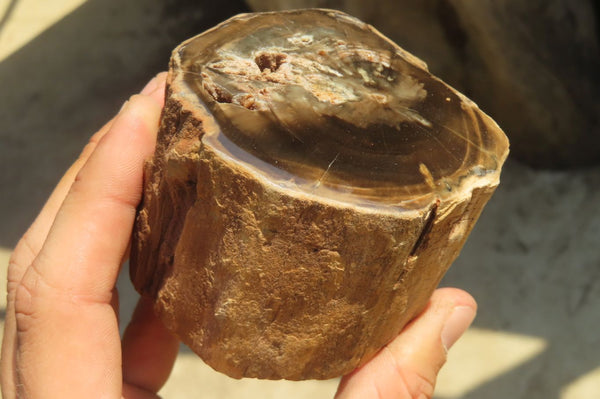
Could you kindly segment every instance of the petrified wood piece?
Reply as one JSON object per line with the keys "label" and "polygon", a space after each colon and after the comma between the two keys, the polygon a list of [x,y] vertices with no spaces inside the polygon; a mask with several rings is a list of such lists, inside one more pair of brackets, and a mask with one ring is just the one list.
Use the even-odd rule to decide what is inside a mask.
{"label": "petrified wood piece", "polygon": [[421,310],[460,249],[485,204],[498,184],[500,168],[507,154],[508,142],[499,127],[469,100],[427,72],[425,64],[396,46],[369,26],[342,13],[324,10],[239,15],[181,45],[173,52],[165,104],[155,156],[147,165],[144,197],[137,218],[132,249],[131,277],[139,292],[154,297],[156,310],[169,328],[215,369],[234,377],[281,378],[292,379],[329,378],[345,374],[367,361]]}

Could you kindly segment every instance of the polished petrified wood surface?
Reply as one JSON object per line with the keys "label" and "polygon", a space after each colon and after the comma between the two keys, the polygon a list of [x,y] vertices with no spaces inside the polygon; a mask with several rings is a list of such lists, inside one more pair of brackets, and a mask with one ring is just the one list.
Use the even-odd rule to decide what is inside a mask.
{"label": "polished petrified wood surface", "polygon": [[420,64],[384,37],[365,30],[365,26],[339,14],[312,11],[264,18],[240,18],[189,43],[181,51],[185,81],[210,109],[222,129],[206,139],[269,175],[270,179],[312,192],[321,185],[341,194],[348,194],[370,200],[392,204],[412,201],[421,196],[457,187],[466,174],[498,170],[503,143],[494,139],[502,132],[461,95],[427,72]]}
{"label": "polished petrified wood surface", "polygon": [[144,198],[138,213],[132,249],[132,280],[139,291],[154,298],[157,310],[164,323],[211,366],[234,377],[306,379],[339,377],[367,361],[420,311],[461,248],[484,205],[494,191],[509,146],[503,132],[475,104],[428,72],[425,64],[365,24],[343,13],[325,10],[306,10],[289,12],[240,15],[180,45],[173,53],[165,105],[155,156],[147,165]]}

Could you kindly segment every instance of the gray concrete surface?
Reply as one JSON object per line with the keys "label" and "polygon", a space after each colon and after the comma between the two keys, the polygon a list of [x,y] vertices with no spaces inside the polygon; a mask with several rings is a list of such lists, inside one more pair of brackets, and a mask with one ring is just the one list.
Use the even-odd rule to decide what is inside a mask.
{"label": "gray concrete surface", "polygon": [[[464,250],[442,283],[470,290],[481,306],[472,330],[450,351],[448,363],[440,376],[436,397],[443,399],[600,399],[600,204],[600,168],[567,172],[535,171],[509,160],[502,178],[502,184],[484,212]],[[174,0],[153,3],[140,0],[57,0],[44,10],[42,0],[0,0],[0,243],[0,263],[5,269],[11,249],[38,211],[52,187],[92,133],[119,108],[121,103],[157,72],[165,68],[171,47],[188,36],[243,8],[241,1],[220,1],[217,7],[210,2]],[[166,398],[332,398],[337,381],[291,383],[248,380],[236,381],[214,372],[183,347],[171,379],[161,393]],[[137,298],[125,276],[118,284],[123,302],[123,316],[126,320]],[[34,37],[30,34],[62,6],[67,10]],[[21,36],[22,43],[15,49],[7,47]]]}

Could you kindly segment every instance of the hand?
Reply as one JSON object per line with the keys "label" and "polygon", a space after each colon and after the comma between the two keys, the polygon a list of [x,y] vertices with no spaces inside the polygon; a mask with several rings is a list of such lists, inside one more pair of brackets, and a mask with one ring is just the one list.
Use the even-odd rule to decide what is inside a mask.
{"label": "hand", "polygon": [[159,116],[164,100],[165,73],[150,82],[140,95],[133,96],[114,119],[93,136],[78,159],[61,180],[37,218],[15,248],[9,264],[7,310],[1,362],[1,378],[3,398],[10,399],[17,397],[36,398],[153,398],[168,377],[178,350],[178,342],[154,316],[149,301],[141,299],[121,343],[118,326],[118,300],[115,284],[123,260],[126,256],[136,209],[142,193],[142,169],[144,160],[152,155],[155,144]]}
{"label": "hand", "polygon": [[[61,180],[37,218],[18,244],[10,260],[8,276],[8,301],[1,364],[2,398],[81,398],[90,396],[106,398],[156,398],[156,393],[168,378],[178,350],[178,342],[153,315],[151,302],[141,299],[120,343],[118,325],[118,299],[115,284],[122,261],[126,258],[136,208],[141,198],[143,161],[153,153],[159,116],[164,100],[165,74],[160,74],[138,95],[132,97],[115,118],[94,135],[78,159]],[[357,398],[398,399],[431,397],[437,373],[445,360],[446,350],[466,329],[475,315],[476,303],[466,292],[453,289],[442,289],[435,292],[426,310],[370,362],[341,381],[336,399]]]}
{"label": "hand", "polygon": [[427,399],[433,396],[437,375],[446,360],[447,351],[466,330],[474,319],[477,306],[473,298],[466,292],[452,288],[443,288],[435,291],[426,309],[403,330],[392,342],[387,345],[368,363],[342,379],[335,399]]}

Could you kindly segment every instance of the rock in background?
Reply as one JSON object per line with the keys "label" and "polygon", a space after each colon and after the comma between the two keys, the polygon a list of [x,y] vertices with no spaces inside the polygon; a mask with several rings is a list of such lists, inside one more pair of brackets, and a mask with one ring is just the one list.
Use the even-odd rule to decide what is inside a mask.
{"label": "rock in background", "polygon": [[532,166],[546,168],[561,168],[600,164],[600,84],[599,5],[592,0],[571,1],[567,0],[509,0],[500,2],[489,0],[470,1],[442,0],[382,0],[371,2],[360,0],[246,0],[255,11],[308,7],[320,7],[341,9],[371,24],[409,51],[421,57],[429,66],[431,71],[442,78],[474,100],[501,125],[511,140],[512,155]]}

